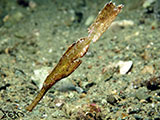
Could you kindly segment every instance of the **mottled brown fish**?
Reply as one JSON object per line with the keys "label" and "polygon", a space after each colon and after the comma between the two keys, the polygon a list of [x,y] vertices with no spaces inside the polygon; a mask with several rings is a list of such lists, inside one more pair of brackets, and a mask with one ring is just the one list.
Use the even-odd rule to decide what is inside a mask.
{"label": "mottled brown fish", "polygon": [[89,35],[87,37],[81,38],[76,42],[71,45],[63,55],[60,60],[59,62],[49,75],[47,77],[43,84],[43,86],[36,98],[33,101],[30,105],[26,107],[26,110],[30,111],[34,110],[33,109],[42,98],[49,89],[57,82],[63,78],[64,78],[70,75],[82,62],[82,60],[78,59],[84,56],[88,50],[91,41],[96,42],[100,37],[106,30],[119,13],[123,7],[123,5],[116,6],[111,2],[110,2],[104,6],[104,7],[99,13],[97,17],[93,23],[88,29],[88,31]]}

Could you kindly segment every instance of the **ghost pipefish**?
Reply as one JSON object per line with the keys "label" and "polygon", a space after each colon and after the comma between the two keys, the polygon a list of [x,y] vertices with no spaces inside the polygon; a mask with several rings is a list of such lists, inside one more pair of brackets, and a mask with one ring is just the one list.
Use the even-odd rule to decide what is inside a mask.
{"label": "ghost pipefish", "polygon": [[88,36],[83,38],[81,38],[76,42],[71,45],[66,51],[61,58],[56,66],[52,71],[47,77],[43,84],[43,86],[37,96],[30,105],[26,107],[26,110],[30,111],[34,110],[33,109],[43,97],[50,88],[57,82],[63,78],[67,77],[68,76],[78,68],[78,67],[82,62],[83,61],[79,59],[84,56],[88,50],[91,41],[96,42],[100,37],[106,30],[110,25],[112,22],[120,12],[123,7],[123,5],[121,5],[115,6],[115,4],[111,2],[108,2],[99,13],[98,15],[91,26],[88,29]]}

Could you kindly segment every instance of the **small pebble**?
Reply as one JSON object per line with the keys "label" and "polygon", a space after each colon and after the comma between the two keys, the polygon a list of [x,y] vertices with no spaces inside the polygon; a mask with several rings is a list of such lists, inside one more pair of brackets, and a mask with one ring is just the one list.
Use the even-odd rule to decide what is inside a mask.
{"label": "small pebble", "polygon": [[88,26],[94,21],[95,17],[96,16],[93,15],[89,16],[85,22],[85,25]]}
{"label": "small pebble", "polygon": [[139,99],[140,100],[147,100],[145,99],[149,98],[149,96],[147,92],[147,89],[143,87],[141,88],[139,88],[135,93],[135,97]]}
{"label": "small pebble", "polygon": [[107,98],[107,102],[113,105],[117,102],[117,101],[113,95],[108,95]]}
{"label": "small pebble", "polygon": [[119,70],[120,74],[123,74],[121,75],[127,74],[130,70],[133,64],[133,62],[131,61],[119,61],[117,65],[118,65],[120,69]]}

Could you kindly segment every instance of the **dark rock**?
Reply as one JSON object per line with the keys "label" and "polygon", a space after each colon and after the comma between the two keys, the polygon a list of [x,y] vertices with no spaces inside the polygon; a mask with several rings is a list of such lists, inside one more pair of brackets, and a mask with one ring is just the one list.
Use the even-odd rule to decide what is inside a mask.
{"label": "dark rock", "polygon": [[107,102],[113,105],[117,102],[116,98],[112,95],[108,95],[107,98]]}
{"label": "dark rock", "polygon": [[3,90],[7,90],[5,89],[11,85],[8,83],[3,86],[0,86],[0,91]]}

